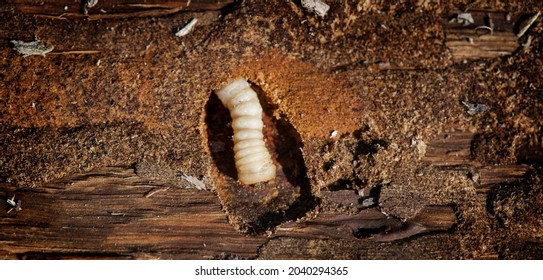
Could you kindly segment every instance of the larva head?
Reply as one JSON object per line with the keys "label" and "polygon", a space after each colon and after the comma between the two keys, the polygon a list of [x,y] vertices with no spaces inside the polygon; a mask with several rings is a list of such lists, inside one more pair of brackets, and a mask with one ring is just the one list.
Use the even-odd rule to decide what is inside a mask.
{"label": "larva head", "polygon": [[216,93],[219,98],[224,105],[227,106],[227,102],[237,93],[241,90],[242,90],[246,88],[250,88],[249,84],[246,80],[242,78],[238,78],[227,85],[218,91]]}

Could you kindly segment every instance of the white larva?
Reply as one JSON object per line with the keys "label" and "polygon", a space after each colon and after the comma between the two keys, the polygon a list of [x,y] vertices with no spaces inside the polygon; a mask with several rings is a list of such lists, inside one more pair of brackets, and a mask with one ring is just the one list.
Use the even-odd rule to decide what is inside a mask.
{"label": "white larva", "polygon": [[245,184],[253,184],[268,181],[274,179],[276,174],[276,168],[269,152],[266,148],[262,131],[264,126],[262,119],[262,108],[259,102],[256,92],[252,90],[248,82],[242,78],[238,78],[220,90],[215,92],[223,104],[229,109],[232,119],[232,127],[234,131],[233,139],[234,141],[235,163],[239,181]]}

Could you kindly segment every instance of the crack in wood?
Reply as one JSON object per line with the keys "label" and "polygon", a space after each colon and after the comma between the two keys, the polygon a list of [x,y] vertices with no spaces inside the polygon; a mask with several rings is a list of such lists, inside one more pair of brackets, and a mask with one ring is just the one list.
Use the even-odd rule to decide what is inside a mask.
{"label": "crack in wood", "polygon": [[416,216],[404,222],[397,218],[389,217],[375,208],[363,210],[353,215],[341,214],[330,212],[320,213],[315,219],[302,221],[294,221],[283,224],[277,228],[273,236],[276,237],[291,237],[325,239],[342,239],[351,240],[359,238],[382,242],[389,242],[409,238],[418,235],[431,232],[448,231],[456,224],[456,216],[452,207],[444,205],[433,206],[425,206]]}

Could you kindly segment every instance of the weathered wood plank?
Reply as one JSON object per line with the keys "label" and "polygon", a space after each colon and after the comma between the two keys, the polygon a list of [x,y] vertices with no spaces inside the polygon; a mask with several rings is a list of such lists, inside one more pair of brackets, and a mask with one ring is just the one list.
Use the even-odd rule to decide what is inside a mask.
{"label": "weathered wood plank", "polygon": [[73,1],[69,0],[49,1],[15,0],[8,0],[7,4],[26,14],[33,14],[42,16],[65,17],[84,17],[90,19],[121,18],[128,17],[157,16],[161,16],[182,11],[218,10],[233,3],[233,0],[197,0],[181,1],[153,0],[142,2],[126,0],[100,1]]}
{"label": "weathered wood plank", "polygon": [[456,132],[452,133],[445,133],[441,134],[434,139],[430,140],[427,146],[425,155],[423,161],[430,163],[435,166],[445,167],[449,166],[468,165],[472,165],[474,163],[471,157],[471,144],[474,138],[474,134],[469,132]]}
{"label": "weathered wood plank", "polygon": [[446,40],[445,44],[451,51],[454,60],[459,61],[466,59],[483,58],[489,58],[512,54],[519,46],[517,37],[513,31],[514,24],[505,12],[486,10],[471,10],[466,12],[461,12],[457,11],[443,18],[442,23],[444,27]]}
{"label": "weathered wood plank", "polygon": [[15,200],[21,200],[21,210],[3,211],[0,215],[0,257],[7,258],[155,258],[196,259],[220,258],[225,255],[233,255],[243,258],[252,258],[256,257],[258,247],[267,240],[263,237],[253,237],[240,234],[230,225],[218,199],[213,193],[192,189],[182,189],[137,177],[131,168],[100,168],[92,172],[76,176],[58,183],[50,184],[42,187],[15,190],[6,184],[0,185],[0,192],[5,209],[12,208],[4,202],[15,194]]}

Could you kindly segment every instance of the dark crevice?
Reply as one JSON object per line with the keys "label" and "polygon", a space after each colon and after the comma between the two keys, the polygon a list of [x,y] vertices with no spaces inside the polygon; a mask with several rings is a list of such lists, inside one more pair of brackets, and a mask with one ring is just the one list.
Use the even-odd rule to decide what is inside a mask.
{"label": "dark crevice", "polygon": [[543,165],[543,148],[542,144],[538,143],[538,144],[523,143],[516,151],[516,158],[518,164],[528,164],[536,166],[540,166]]}
{"label": "dark crevice", "polygon": [[230,125],[232,121],[230,114],[227,108],[223,106],[221,102],[215,93],[211,93],[206,109],[207,114],[206,115],[205,122],[207,125],[208,147],[211,152],[212,158],[220,172],[237,180],[237,172],[235,167],[232,134],[233,136],[233,130]]}
{"label": "dark crevice", "polygon": [[328,186],[328,190],[333,191],[343,190],[348,189],[353,189],[355,190],[360,188],[360,187],[365,185],[365,181],[359,178],[354,178],[352,179],[341,179],[333,183]]}
{"label": "dark crevice", "polygon": [[[388,234],[389,231],[393,230],[390,226],[385,225],[385,226],[378,227],[372,228],[359,228],[355,231],[353,233],[354,237],[362,239],[364,238],[368,238],[375,235],[380,234]],[[396,231],[401,231],[403,228],[403,224],[401,229],[394,229],[395,232]]]}
{"label": "dark crevice", "polygon": [[323,166],[324,171],[328,172],[329,171],[331,170],[335,163],[335,160],[330,160],[326,162],[325,162]]}
{"label": "dark crevice", "polygon": [[242,0],[236,0],[232,3],[227,5],[220,9],[220,13],[222,17],[226,17],[228,15],[232,14],[238,10],[239,10],[243,2]]}
{"label": "dark crevice", "polygon": [[17,254],[17,259],[22,260],[82,260],[111,259],[116,259],[114,260],[123,259],[134,259],[133,256],[114,253],[89,252],[75,253],[48,252],[24,252],[26,253]]}
{"label": "dark crevice", "polygon": [[356,146],[355,150],[355,154],[358,155],[372,155],[378,152],[380,148],[388,148],[388,142],[384,140],[378,139],[373,139],[368,143],[364,141],[359,141]]}

